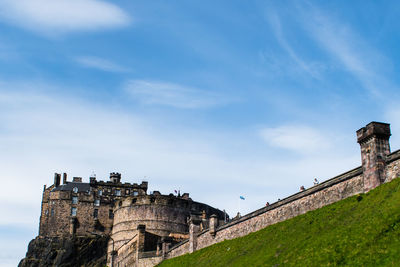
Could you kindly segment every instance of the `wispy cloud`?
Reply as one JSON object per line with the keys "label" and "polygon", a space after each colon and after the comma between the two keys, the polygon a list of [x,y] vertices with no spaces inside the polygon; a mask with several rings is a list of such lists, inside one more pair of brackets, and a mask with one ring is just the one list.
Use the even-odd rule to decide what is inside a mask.
{"label": "wispy cloud", "polygon": [[[284,36],[284,34],[280,18],[278,14],[274,12],[268,12],[267,17],[268,21],[271,26],[276,37],[282,48],[286,51],[289,56],[303,71],[307,73],[314,78],[320,79],[320,75],[317,67],[321,64],[317,64],[314,62],[308,62],[304,60],[297,54],[295,50],[290,44]],[[262,54],[263,59],[266,56]]]}
{"label": "wispy cloud", "polygon": [[128,72],[132,71],[130,69],[110,61],[102,58],[89,56],[84,56],[80,57],[76,57],[75,60],[76,62],[85,67],[92,68],[104,71],[111,72]]}
{"label": "wispy cloud", "polygon": [[317,41],[321,47],[330,53],[331,57],[339,61],[345,68],[352,75],[357,79],[368,92],[374,96],[380,95],[381,88],[393,87],[382,72],[387,71],[390,64],[389,60],[371,46],[356,32],[346,23],[331,16],[327,13],[310,4],[303,8],[299,8],[300,19],[302,24],[309,33],[313,39]]}
{"label": "wispy cloud", "polygon": [[61,33],[77,31],[90,31],[116,27],[126,26],[130,23],[131,19],[128,14],[116,5],[100,0],[34,0],[0,0],[0,18],[8,22],[34,31],[52,35],[56,35]]}
{"label": "wispy cloud", "polygon": [[187,109],[204,108],[226,103],[228,100],[221,95],[211,92],[180,85],[174,83],[154,81],[140,80],[133,80],[126,83],[125,89],[132,97],[145,104],[154,105],[161,105]]}
{"label": "wispy cloud", "polygon": [[261,136],[266,142],[268,144],[273,147],[283,148],[289,150],[302,154],[310,154],[324,152],[331,147],[330,140],[320,131],[314,128],[308,126],[298,125],[286,125],[273,128],[265,128],[260,131]]}

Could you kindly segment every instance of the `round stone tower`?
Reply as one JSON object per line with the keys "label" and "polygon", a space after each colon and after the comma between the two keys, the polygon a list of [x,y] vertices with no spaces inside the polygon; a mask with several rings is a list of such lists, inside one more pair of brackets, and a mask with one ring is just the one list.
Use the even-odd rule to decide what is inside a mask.
{"label": "round stone tower", "polygon": [[114,208],[114,220],[111,238],[108,249],[109,255],[119,253],[115,250],[121,247],[128,243],[139,235],[140,229],[145,229],[146,237],[151,236],[151,244],[147,242],[141,245],[147,251],[153,251],[157,249],[157,245],[162,239],[169,238],[172,243],[176,243],[184,239],[188,238],[189,230],[189,218],[194,215],[204,219],[204,222],[213,215],[217,216],[220,221],[224,220],[224,212],[202,203],[194,202],[186,193],[181,196],[169,195],[162,195],[156,191],[150,195],[144,195],[130,196],[121,200],[116,202]]}

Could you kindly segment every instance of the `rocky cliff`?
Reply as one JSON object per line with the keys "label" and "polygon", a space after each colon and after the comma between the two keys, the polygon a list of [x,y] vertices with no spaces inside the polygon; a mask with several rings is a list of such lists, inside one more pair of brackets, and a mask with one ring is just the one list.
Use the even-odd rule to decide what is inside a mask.
{"label": "rocky cliff", "polygon": [[106,237],[73,237],[69,238],[49,237],[38,237],[29,242],[28,250],[24,259],[23,258],[17,267],[33,267],[56,266],[58,267],[81,266],[89,267],[106,266],[106,254],[108,238]]}

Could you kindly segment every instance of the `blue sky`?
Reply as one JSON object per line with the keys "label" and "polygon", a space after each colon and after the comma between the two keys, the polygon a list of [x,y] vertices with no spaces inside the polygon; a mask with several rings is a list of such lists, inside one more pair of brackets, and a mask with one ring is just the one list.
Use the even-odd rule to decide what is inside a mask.
{"label": "blue sky", "polygon": [[0,0],[0,162],[2,182],[0,232],[0,261],[3,266],[14,266],[24,255],[29,240],[37,235],[41,196],[44,183],[50,186],[54,172],[67,172],[69,177],[82,176],[86,181],[93,170],[99,179],[106,180],[109,172],[120,171],[125,181],[134,182],[149,181],[150,191],[158,190],[167,195],[177,189],[190,193],[193,199],[224,209],[232,216],[238,211],[239,195],[246,197],[240,204],[241,213],[246,213],[298,191],[300,185],[311,186],[314,176],[323,181],[361,164],[355,131],[373,120],[391,123],[393,136],[391,140],[392,150],[400,148],[399,67],[400,60],[398,15],[400,6],[395,0],[379,3],[372,1],[302,1],[189,1]]}

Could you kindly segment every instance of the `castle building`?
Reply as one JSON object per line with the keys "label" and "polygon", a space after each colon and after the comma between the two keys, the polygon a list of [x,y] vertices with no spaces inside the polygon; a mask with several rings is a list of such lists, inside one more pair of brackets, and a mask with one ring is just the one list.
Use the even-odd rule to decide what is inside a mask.
{"label": "castle building", "polygon": [[146,195],[148,183],[144,181],[140,184],[121,183],[121,173],[110,173],[110,181],[97,181],[95,177],[90,177],[90,183],[83,183],[81,177],[74,177],[72,181],[67,181],[67,174],[63,173],[63,183],[60,184],[61,174],[55,173],[54,178],[54,184],[49,187],[44,186],[39,231],[39,236],[58,236],[81,235],[87,235],[91,232],[100,232],[104,234],[109,234],[112,228],[114,215],[113,207],[116,200],[129,196],[133,196]]}
{"label": "castle building", "polygon": [[63,180],[61,184],[61,174],[55,172],[54,179],[54,184],[48,187],[44,184],[39,230],[39,236],[46,237],[63,237],[101,235],[110,237],[107,259],[111,267],[118,258],[118,264],[127,263],[121,266],[135,265],[139,256],[156,256],[169,247],[189,238],[189,227],[191,221],[196,220],[201,229],[208,229],[210,218],[216,218],[221,226],[230,218],[226,213],[205,204],[193,201],[188,193],[163,195],[158,191],[147,194],[148,184],[145,180],[141,184],[121,183],[121,174],[113,172],[107,182],[97,181],[95,177],[90,177],[89,183],[82,182],[82,177],[74,177],[72,181],[67,181],[67,174],[63,173]]}

